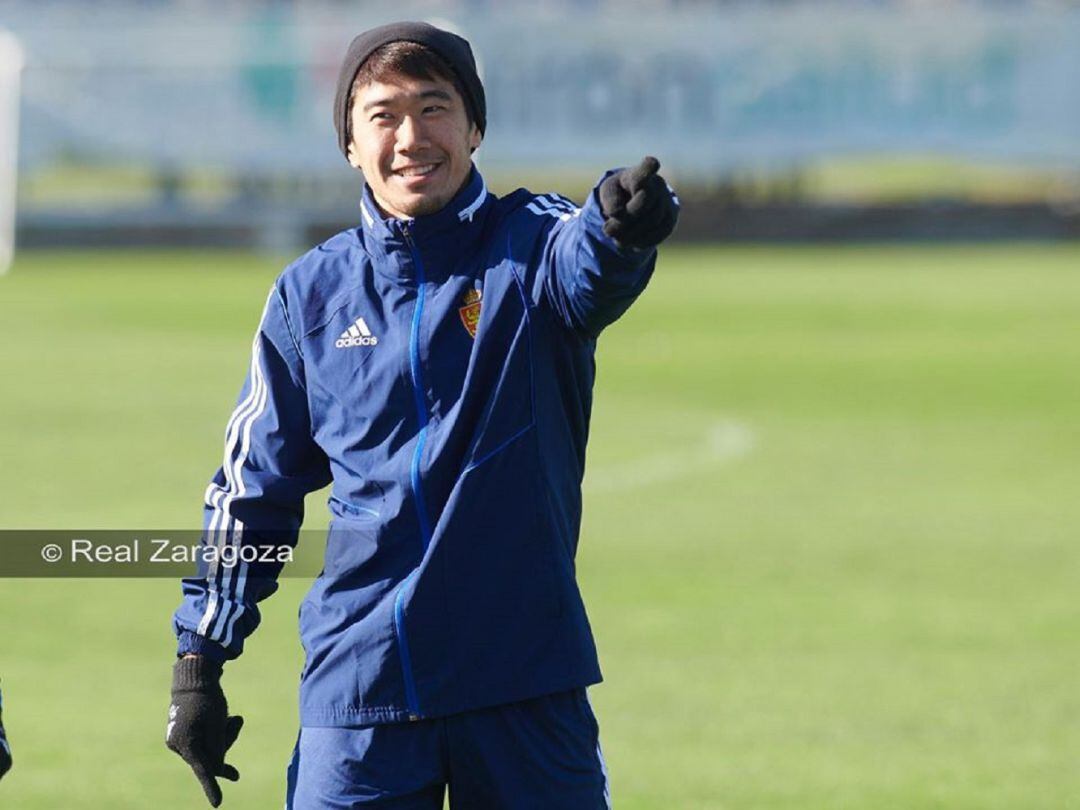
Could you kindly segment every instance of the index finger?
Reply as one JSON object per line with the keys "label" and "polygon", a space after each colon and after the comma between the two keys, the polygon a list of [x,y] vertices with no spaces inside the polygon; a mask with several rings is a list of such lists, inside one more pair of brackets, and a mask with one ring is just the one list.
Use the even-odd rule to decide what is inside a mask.
{"label": "index finger", "polygon": [[640,163],[629,172],[627,182],[627,188],[632,192],[640,187],[648,177],[658,172],[660,165],[658,159],[652,156],[647,156],[642,159]]}
{"label": "index finger", "polygon": [[217,781],[205,763],[205,759],[198,756],[192,756],[188,763],[202,787],[207,799],[213,808],[220,806],[222,799],[222,793]]}

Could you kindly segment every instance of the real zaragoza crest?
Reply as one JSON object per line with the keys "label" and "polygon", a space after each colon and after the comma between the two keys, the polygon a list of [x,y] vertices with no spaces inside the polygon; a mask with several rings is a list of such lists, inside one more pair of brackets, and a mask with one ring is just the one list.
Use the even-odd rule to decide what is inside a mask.
{"label": "real zaragoza crest", "polygon": [[467,292],[463,298],[463,305],[459,310],[459,314],[462,322],[471,337],[475,339],[480,315],[482,295],[481,291],[477,289],[472,289]]}

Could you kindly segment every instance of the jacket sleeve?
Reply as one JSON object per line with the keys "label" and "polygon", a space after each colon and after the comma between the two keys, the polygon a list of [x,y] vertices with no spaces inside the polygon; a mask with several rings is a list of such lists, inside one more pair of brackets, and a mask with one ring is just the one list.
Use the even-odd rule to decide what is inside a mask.
{"label": "jacket sleeve", "polygon": [[283,563],[260,561],[267,555],[246,553],[266,545],[295,547],[303,517],[304,496],[330,482],[329,461],[313,439],[299,346],[292,331],[282,290],[276,284],[270,293],[252,347],[250,367],[236,407],[226,427],[223,462],[206,490],[199,565],[195,576],[182,580],[183,601],[174,615],[173,627],[178,639],[178,654],[193,652],[219,660],[235,658],[242,652],[244,639],[255,630],[261,618],[256,604],[276,591]]}
{"label": "jacket sleeve", "polygon": [[654,271],[657,248],[640,249],[621,247],[603,232],[604,219],[599,200],[599,186],[614,170],[604,175],[591,192],[583,208],[577,209],[569,204],[559,207],[530,204],[529,208],[535,213],[542,210],[557,220],[547,232],[539,269],[544,295],[558,316],[567,326],[593,339],[622,315],[644,289]]}

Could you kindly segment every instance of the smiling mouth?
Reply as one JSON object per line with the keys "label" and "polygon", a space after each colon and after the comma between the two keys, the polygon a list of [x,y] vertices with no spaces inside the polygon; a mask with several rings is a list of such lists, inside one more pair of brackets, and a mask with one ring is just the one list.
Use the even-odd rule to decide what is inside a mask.
{"label": "smiling mouth", "polygon": [[418,164],[401,168],[394,171],[395,175],[408,178],[426,176],[439,167],[440,163],[428,163],[426,164]]}

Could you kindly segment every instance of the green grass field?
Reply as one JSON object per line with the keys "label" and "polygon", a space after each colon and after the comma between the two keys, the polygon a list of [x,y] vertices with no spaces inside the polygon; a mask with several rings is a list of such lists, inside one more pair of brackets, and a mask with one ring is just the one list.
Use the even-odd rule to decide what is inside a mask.
{"label": "green grass field", "polygon": [[[722,808],[1080,808],[1080,247],[1014,246],[670,249],[645,297],[602,338],[579,572],[608,681],[592,690],[619,810]],[[278,262],[230,253],[24,253],[0,286],[0,523],[7,527],[185,527],[198,520],[202,491],[220,456],[221,434],[246,367],[248,342]],[[205,807],[191,773],[163,744],[173,642],[168,624],[179,590],[173,580],[7,580],[0,581],[0,673],[16,768],[0,787],[0,806],[26,810]],[[243,780],[225,786],[228,810],[280,807],[285,767],[296,733],[296,687],[300,661],[294,614],[307,582],[289,578],[265,607],[263,626],[224,678],[233,709],[248,720],[232,758]],[[323,496],[312,496],[309,525],[323,525]]]}

